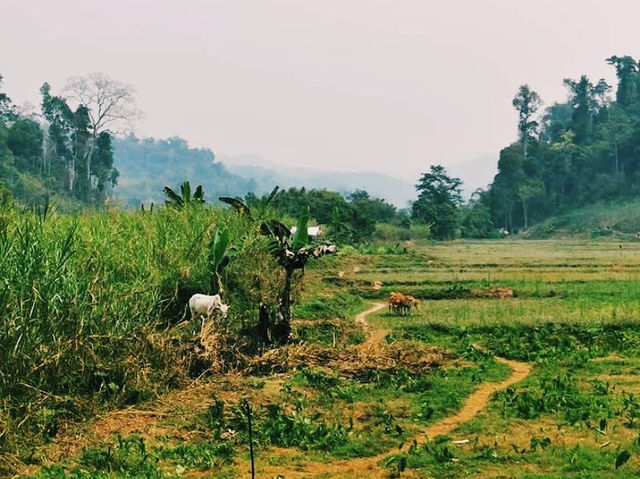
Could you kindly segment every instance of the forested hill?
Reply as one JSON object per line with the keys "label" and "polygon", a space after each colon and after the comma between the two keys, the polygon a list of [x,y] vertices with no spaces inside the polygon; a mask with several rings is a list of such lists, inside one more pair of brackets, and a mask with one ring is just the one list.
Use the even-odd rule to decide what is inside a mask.
{"label": "forested hill", "polygon": [[[11,196],[26,204],[40,203],[49,197],[54,197],[55,201],[70,208],[86,205],[102,205],[116,181],[119,174],[113,165],[112,136],[106,126],[109,122],[126,114],[127,103],[130,98],[129,92],[102,75],[96,74],[81,83],[71,81],[68,86],[68,98],[53,94],[50,85],[45,82],[41,88],[41,113],[25,113],[13,104],[9,96],[1,90],[2,78],[0,74],[0,203],[6,201]],[[98,83],[101,89],[97,97],[102,107],[109,107],[99,115],[94,114],[97,109],[94,95],[84,103],[75,102],[76,94],[95,93],[93,88]]]}
{"label": "forested hill", "polygon": [[605,80],[594,80],[584,76],[563,79],[568,95],[567,101],[553,104],[541,111],[542,101],[536,92],[527,85],[521,86],[512,102],[519,114],[518,141],[500,151],[497,174],[489,189],[478,196],[475,207],[489,210],[494,227],[502,227],[510,231],[525,228],[546,218],[564,213],[603,200],[636,198],[640,193],[640,62],[629,56],[612,56],[605,61],[614,68],[617,76],[617,85],[608,85]]}
{"label": "forested hill", "polygon": [[255,189],[255,182],[230,173],[220,162],[215,161],[215,156],[211,150],[202,148],[190,148],[185,140],[175,136],[166,140],[150,138],[140,139],[134,136],[129,136],[123,139],[115,138],[114,143],[114,151],[115,165],[120,173],[118,184],[114,189],[115,199],[130,207],[139,207],[141,203],[162,203],[165,198],[162,190],[165,185],[176,187],[186,180],[195,185],[203,185],[206,201],[216,200],[220,196],[242,196]]}

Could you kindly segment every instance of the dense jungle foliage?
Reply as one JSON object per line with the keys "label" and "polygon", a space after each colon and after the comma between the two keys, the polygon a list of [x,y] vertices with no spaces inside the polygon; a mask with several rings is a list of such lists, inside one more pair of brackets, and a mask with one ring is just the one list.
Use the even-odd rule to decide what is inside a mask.
{"label": "dense jungle foliage", "polygon": [[525,228],[544,218],[601,200],[636,197],[639,191],[640,165],[638,153],[640,146],[640,63],[629,56],[613,56],[605,60],[615,69],[618,81],[615,89],[602,79],[594,81],[583,75],[576,79],[563,79],[568,91],[567,102],[550,105],[538,119],[537,113],[542,101],[527,85],[521,86],[512,103],[519,113],[519,141],[503,149],[500,153],[498,165],[499,171],[488,191],[479,193],[475,203],[476,207],[490,210],[493,223],[508,230]]}
{"label": "dense jungle foliage", "polygon": [[430,172],[423,174],[417,187],[420,194],[412,209],[414,221],[431,222],[433,237],[444,239],[460,236],[481,238],[495,235],[498,227],[510,232],[516,232],[542,220],[599,202],[633,199],[639,194],[640,164],[638,153],[640,146],[640,63],[629,56],[612,56],[606,60],[616,71],[618,83],[615,89],[602,79],[596,82],[583,75],[576,79],[563,79],[568,91],[567,102],[552,104],[541,112],[542,100],[528,85],[521,86],[513,100],[513,106],[518,112],[518,141],[504,148],[499,155],[498,172],[488,190],[477,190],[468,204],[463,204],[460,197],[460,180],[449,177],[441,166],[432,167]]}
{"label": "dense jungle foliage", "polygon": [[[108,107],[117,112],[116,104],[109,105],[108,101],[123,102],[128,96],[127,90],[118,90],[118,85],[100,83],[98,88],[116,88],[109,94],[120,95],[117,100],[98,97],[98,104],[90,108],[95,98],[86,97],[84,102],[73,102],[74,94],[71,90],[68,98],[52,94],[50,84],[44,83],[41,89],[41,114],[21,112],[5,93],[0,93],[0,186],[11,191],[14,196],[24,203],[41,202],[45,197],[54,196],[69,207],[82,204],[98,206],[103,204],[118,178],[118,172],[113,165],[112,135],[108,127],[110,113],[104,111]],[[77,85],[70,83],[70,89]],[[105,79],[96,77],[98,82]]]}

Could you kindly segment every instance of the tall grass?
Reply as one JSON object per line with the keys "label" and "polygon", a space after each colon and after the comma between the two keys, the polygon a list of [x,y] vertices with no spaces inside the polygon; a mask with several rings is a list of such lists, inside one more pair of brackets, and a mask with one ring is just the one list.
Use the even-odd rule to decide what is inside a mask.
{"label": "tall grass", "polygon": [[[152,394],[156,388],[180,382],[185,373],[178,367],[180,350],[163,330],[182,319],[188,297],[195,292],[209,292],[206,248],[212,230],[220,226],[228,229],[238,250],[236,261],[227,272],[229,284],[239,284],[241,278],[275,284],[264,270],[256,269],[255,264],[269,255],[260,253],[264,243],[253,222],[228,210],[192,206],[180,210],[166,209],[150,214],[116,211],[81,213],[74,215],[59,215],[47,208],[35,212],[6,207],[0,214],[0,451],[15,450],[19,444],[15,438],[56,434],[60,419],[81,417],[98,403],[132,403]],[[240,299],[233,315],[238,319],[251,305],[246,296],[264,294],[248,288],[228,293]]]}

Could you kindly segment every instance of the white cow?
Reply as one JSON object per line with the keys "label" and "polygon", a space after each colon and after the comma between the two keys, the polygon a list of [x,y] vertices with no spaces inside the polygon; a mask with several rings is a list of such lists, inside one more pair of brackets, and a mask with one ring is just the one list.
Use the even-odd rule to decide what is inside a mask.
{"label": "white cow", "polygon": [[202,323],[204,326],[204,321],[211,318],[222,319],[226,318],[229,306],[223,303],[219,294],[211,296],[202,294],[194,294],[189,301],[189,306],[191,313],[191,319],[198,317],[202,317]]}

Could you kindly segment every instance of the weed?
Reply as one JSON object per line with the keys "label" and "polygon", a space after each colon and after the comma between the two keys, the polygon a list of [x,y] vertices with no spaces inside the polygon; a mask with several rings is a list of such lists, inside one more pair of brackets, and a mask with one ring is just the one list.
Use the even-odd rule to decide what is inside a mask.
{"label": "weed", "polygon": [[634,394],[628,394],[623,397],[623,412],[625,419],[625,424],[627,427],[634,428],[638,419],[640,416],[640,404]]}
{"label": "weed", "polygon": [[200,469],[205,469],[218,468],[233,461],[234,451],[233,445],[227,442],[215,443],[205,443],[182,444],[172,448],[163,448],[158,451],[158,456],[163,459],[168,459],[182,466],[191,466]]}
{"label": "weed", "polygon": [[422,450],[432,457],[433,461],[437,464],[447,463],[453,461],[456,457],[453,451],[453,447],[450,443],[450,438],[447,436],[438,436],[432,441],[428,439],[422,447]]}
{"label": "weed", "polygon": [[208,429],[213,430],[215,434],[218,438],[225,426],[224,415],[224,402],[218,398],[214,397],[213,403],[208,407],[204,415],[205,423]]}
{"label": "weed", "polygon": [[317,371],[307,368],[302,368],[297,374],[302,378],[304,383],[310,387],[321,390],[327,390],[338,385],[340,379],[336,376],[330,375],[322,371]]}
{"label": "weed", "polygon": [[257,434],[264,442],[283,447],[296,447],[303,450],[316,449],[328,451],[348,443],[348,433],[352,429],[352,425],[346,428],[340,425],[328,425],[322,421],[320,414],[315,414],[309,417],[299,413],[289,414],[284,413],[279,405],[273,404],[266,406],[267,416],[256,427]]}
{"label": "weed", "polygon": [[86,469],[99,472],[104,472],[125,473],[128,475],[154,478],[162,476],[155,457],[148,452],[145,442],[142,438],[135,436],[125,438],[118,436],[116,442],[102,448],[92,449],[85,450],[79,460],[80,467]]}
{"label": "weed", "polygon": [[532,380],[538,386],[532,390],[518,391],[514,388],[509,388],[496,394],[495,398],[504,417],[511,416],[526,419],[534,419],[545,413],[555,413],[560,414],[571,424],[596,418],[603,414],[614,415],[613,404],[607,396],[595,395],[580,390],[572,377],[567,375],[543,377]]}

